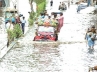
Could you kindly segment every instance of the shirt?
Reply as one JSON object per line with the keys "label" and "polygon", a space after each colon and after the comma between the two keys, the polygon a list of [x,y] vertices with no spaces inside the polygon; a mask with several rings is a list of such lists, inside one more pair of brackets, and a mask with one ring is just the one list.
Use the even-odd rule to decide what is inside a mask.
{"label": "shirt", "polygon": [[10,29],[10,24],[9,21],[6,25],[6,29]]}
{"label": "shirt", "polygon": [[26,23],[26,20],[25,19],[20,22],[25,23]]}

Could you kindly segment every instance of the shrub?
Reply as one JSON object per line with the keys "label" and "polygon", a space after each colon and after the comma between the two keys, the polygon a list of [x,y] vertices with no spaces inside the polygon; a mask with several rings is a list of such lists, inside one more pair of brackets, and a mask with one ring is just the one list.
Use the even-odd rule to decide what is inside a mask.
{"label": "shrub", "polygon": [[46,0],[36,0],[34,1],[38,4],[41,4],[42,2],[46,2]]}
{"label": "shrub", "polygon": [[31,12],[28,20],[30,26],[34,25],[33,24],[37,13],[33,12]]}
{"label": "shrub", "polygon": [[37,5],[38,8],[36,13],[32,11],[30,14],[28,21],[30,26],[32,26],[36,17],[42,12],[45,10],[46,0],[35,0],[35,2],[36,2],[38,6]]}
{"label": "shrub", "polygon": [[29,24],[29,26],[33,25],[33,19],[29,18],[28,20]]}
{"label": "shrub", "polygon": [[8,29],[7,32],[8,36],[8,40],[9,44],[15,39],[13,38],[18,38],[22,36],[22,31],[19,25],[20,24],[17,24],[15,25],[13,30]]}
{"label": "shrub", "polygon": [[38,4],[38,7],[37,11],[38,15],[45,10],[46,2],[41,2],[43,3]]}
{"label": "shrub", "polygon": [[18,38],[22,36],[22,32],[21,28],[19,24],[16,24],[14,27],[13,31],[15,39],[16,38]]}
{"label": "shrub", "polygon": [[14,32],[12,30],[8,29],[7,31],[8,37],[8,41],[10,42],[14,40]]}

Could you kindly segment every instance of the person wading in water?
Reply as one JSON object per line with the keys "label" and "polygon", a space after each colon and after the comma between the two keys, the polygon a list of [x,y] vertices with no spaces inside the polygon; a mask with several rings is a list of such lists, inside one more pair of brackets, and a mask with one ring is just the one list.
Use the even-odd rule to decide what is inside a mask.
{"label": "person wading in water", "polygon": [[51,0],[50,2],[50,6],[52,10],[53,3],[53,0]]}
{"label": "person wading in water", "polygon": [[21,22],[21,24],[23,35],[24,33],[25,25],[26,21],[24,16]]}

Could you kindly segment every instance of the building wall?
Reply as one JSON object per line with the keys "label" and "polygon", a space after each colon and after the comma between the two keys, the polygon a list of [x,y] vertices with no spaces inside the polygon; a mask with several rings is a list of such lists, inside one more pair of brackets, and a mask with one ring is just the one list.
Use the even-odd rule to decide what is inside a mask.
{"label": "building wall", "polygon": [[4,0],[7,8],[8,7],[10,6],[10,0]]}

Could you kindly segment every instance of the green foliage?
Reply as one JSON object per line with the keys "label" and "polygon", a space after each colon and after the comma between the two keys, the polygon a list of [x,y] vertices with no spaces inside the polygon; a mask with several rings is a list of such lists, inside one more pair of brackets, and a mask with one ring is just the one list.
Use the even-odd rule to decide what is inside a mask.
{"label": "green foliage", "polygon": [[7,31],[8,36],[8,40],[9,42],[13,41],[15,36],[13,31],[9,29]]}
{"label": "green foliage", "polygon": [[36,2],[37,6],[38,6],[37,11],[37,13],[33,12],[30,13],[30,15],[29,19],[28,19],[30,27],[32,25],[33,25],[35,19],[39,14],[45,10],[46,4],[46,0],[34,0],[32,1]]}
{"label": "green foliage", "polygon": [[47,1],[45,0],[34,0],[37,4],[41,4],[42,3]]}
{"label": "green foliage", "polygon": [[46,2],[43,2],[39,4],[38,5],[37,13],[39,14],[45,10]]}
{"label": "green foliage", "polygon": [[29,18],[28,21],[30,26],[33,25],[33,21],[34,23],[33,19]]}
{"label": "green foliage", "polygon": [[31,12],[30,14],[30,18],[33,19],[36,14],[35,12]]}
{"label": "green foliage", "polygon": [[14,38],[18,38],[22,36],[22,32],[20,27],[19,24],[17,24],[15,25],[13,30],[8,29],[7,31],[8,37],[8,41],[10,42],[14,40]]}
{"label": "green foliage", "polygon": [[14,33],[14,37],[17,38],[21,37],[22,36],[22,32],[21,28],[19,24],[16,24],[14,27],[13,31]]}
{"label": "green foliage", "polygon": [[43,25],[44,22],[41,20],[38,22],[38,25]]}
{"label": "green foliage", "polygon": [[30,15],[29,19],[28,20],[30,26],[33,25],[36,15],[36,13],[35,12],[31,12]]}

